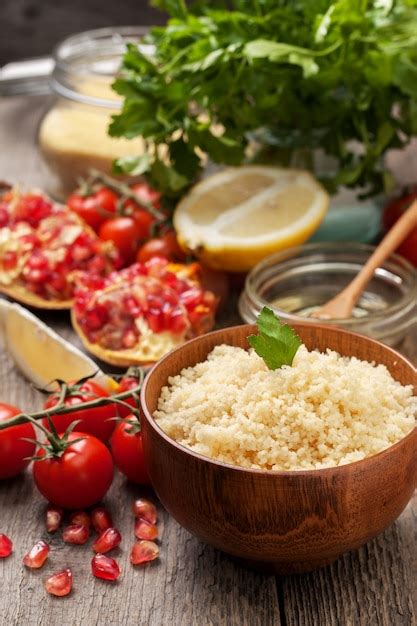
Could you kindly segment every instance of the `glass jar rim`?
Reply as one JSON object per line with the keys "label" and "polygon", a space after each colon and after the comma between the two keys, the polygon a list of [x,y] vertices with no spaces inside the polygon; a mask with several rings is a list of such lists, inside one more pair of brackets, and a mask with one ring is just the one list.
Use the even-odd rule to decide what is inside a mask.
{"label": "glass jar rim", "polygon": [[[122,105],[116,100],[90,95],[77,90],[72,83],[70,79],[91,77],[95,79],[114,76],[114,72],[89,72],[85,70],[90,54],[97,52],[96,63],[99,58],[100,52],[109,55],[113,51],[114,57],[121,56],[126,48],[127,43],[138,43],[141,38],[148,33],[149,27],[143,26],[117,26],[88,30],[69,36],[56,45],[52,53],[54,61],[54,67],[50,81],[52,90],[63,98],[83,104],[110,109],[118,109]],[[74,62],[83,58],[85,55],[86,62],[82,69]],[[149,45],[143,44],[144,51],[148,52],[152,49]]]}
{"label": "glass jar rim", "polygon": [[[324,253],[339,252],[345,255],[347,251],[372,254],[376,247],[369,244],[346,242],[342,249],[339,242],[324,242],[322,243],[309,243],[289,248],[271,255],[267,257],[255,266],[248,274],[245,281],[245,293],[249,300],[260,310],[265,306],[271,306],[271,303],[264,299],[258,292],[254,284],[254,280],[261,275],[262,271],[276,263],[290,259],[294,260],[300,258],[300,253]],[[396,303],[380,311],[368,314],[365,322],[370,323],[391,317],[408,305],[417,302],[417,269],[406,259],[400,255],[393,253],[386,261],[393,261],[406,270],[408,276],[412,281],[411,289]],[[336,319],[326,320],[326,324],[342,325],[347,323],[351,326],[360,327],[364,322],[364,318],[357,318],[351,317],[346,319]],[[291,319],[306,323],[306,318],[291,312]],[[309,318],[309,323],[323,323],[321,319]]]}

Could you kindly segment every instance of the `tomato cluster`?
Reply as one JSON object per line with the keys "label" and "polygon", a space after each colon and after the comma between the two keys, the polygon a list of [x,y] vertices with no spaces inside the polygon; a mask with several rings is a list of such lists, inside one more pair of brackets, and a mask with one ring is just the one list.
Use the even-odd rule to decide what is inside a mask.
{"label": "tomato cluster", "polygon": [[[144,182],[139,182],[128,187],[122,186],[119,193],[104,184],[97,183],[72,193],[67,200],[68,207],[76,213],[95,230],[103,241],[112,241],[120,252],[126,266],[137,260],[143,262],[154,256],[162,256],[174,261],[183,261],[186,257],[179,245],[174,231],[166,226],[166,219],[161,207],[161,194]],[[115,182],[115,189],[119,188]],[[158,236],[152,236],[158,232]]]}
{"label": "tomato cluster", "polygon": [[[42,495],[54,506],[49,515],[49,524],[51,528],[60,521],[59,509],[77,509],[90,506],[101,500],[107,492],[113,480],[114,463],[129,480],[141,484],[149,484],[149,477],[145,466],[139,420],[131,413],[138,410],[136,396],[130,394],[125,400],[125,405],[111,402],[92,408],[84,408],[83,404],[107,398],[112,399],[106,391],[93,380],[84,380],[68,385],[62,398],[62,386],[50,395],[43,406],[47,412],[40,423],[46,433],[51,439],[36,448],[34,426],[28,422],[0,430],[0,479],[13,478],[27,467],[30,457],[36,458],[33,468],[34,481]],[[138,380],[136,376],[126,375],[119,383],[117,393],[125,393],[138,387]],[[0,422],[10,419],[21,412],[17,407],[1,403],[0,408]],[[72,410],[68,413],[54,413],[53,409],[60,403]],[[75,421],[76,425],[72,433],[70,427]],[[59,447],[58,452],[54,445]]]}

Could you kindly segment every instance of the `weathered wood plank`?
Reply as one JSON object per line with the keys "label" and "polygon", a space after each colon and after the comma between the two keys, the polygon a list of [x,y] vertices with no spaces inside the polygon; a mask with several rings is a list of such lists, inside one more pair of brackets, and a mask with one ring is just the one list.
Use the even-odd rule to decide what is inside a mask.
{"label": "weathered wood plank", "polygon": [[[161,561],[135,570],[128,561],[130,547],[133,542],[133,516],[129,508],[134,495],[151,493],[143,489],[125,485],[119,475],[107,497],[106,502],[124,539],[117,556],[125,575],[117,585],[103,583],[93,578],[90,572],[91,541],[85,546],[69,546],[64,544],[58,534],[49,538],[44,529],[45,502],[39,496],[28,471],[21,477],[0,483],[0,531],[9,535],[14,542],[14,555],[6,560],[0,559],[0,623],[44,625],[112,624],[157,626],[170,623],[177,625],[240,625],[243,615],[254,626],[280,626],[279,608],[274,578],[244,570],[220,553],[202,544],[184,530],[160,508]],[[26,409],[39,407],[41,403],[41,395],[30,387],[16,370],[8,356],[2,353],[0,357],[0,398]],[[74,590],[72,596],[59,600],[47,596],[43,588],[43,580],[53,572],[68,566],[72,568],[74,576]],[[51,558],[40,572],[26,571],[21,562],[23,555],[40,537],[52,542]]]}

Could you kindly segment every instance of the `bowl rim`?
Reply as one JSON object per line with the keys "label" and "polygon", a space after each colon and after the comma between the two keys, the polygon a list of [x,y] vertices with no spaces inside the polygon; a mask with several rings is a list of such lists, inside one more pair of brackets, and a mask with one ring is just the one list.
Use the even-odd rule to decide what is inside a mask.
{"label": "bowl rim", "polygon": [[[202,337],[215,335],[226,331],[244,327],[253,330],[255,324],[241,324],[215,330],[196,337],[179,346],[167,354],[154,365],[146,376],[141,389],[140,398],[140,403],[142,410],[149,425],[161,437],[180,452],[190,455],[196,459],[213,465],[219,468],[258,475],[271,476],[276,478],[293,477],[311,478],[320,476],[322,472],[327,474],[332,472],[341,473],[352,467],[359,468],[364,467],[371,461],[378,460],[388,455],[394,450],[404,445],[408,440],[417,437],[417,424],[401,439],[387,448],[375,454],[353,462],[335,466],[313,469],[287,470],[270,470],[255,468],[247,468],[227,463],[203,455],[179,443],[167,435],[158,424],[148,409],[145,399],[147,387],[151,378],[162,363],[172,358],[174,354],[191,344],[200,341]],[[394,349],[373,338],[356,332],[324,324],[313,325],[316,330],[330,330],[354,337],[358,337],[368,343],[376,344],[399,358],[409,367],[417,373],[417,369],[409,359]],[[312,327],[308,324],[297,323],[295,327]]]}

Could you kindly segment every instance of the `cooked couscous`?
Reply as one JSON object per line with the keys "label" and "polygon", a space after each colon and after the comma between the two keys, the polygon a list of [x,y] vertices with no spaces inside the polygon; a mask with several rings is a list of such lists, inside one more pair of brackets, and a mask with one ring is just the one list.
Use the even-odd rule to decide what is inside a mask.
{"label": "cooked couscous", "polygon": [[180,374],[171,378],[162,390],[155,418],[160,427],[174,440],[198,453],[223,462],[247,468],[257,468],[271,470],[297,470],[336,466],[359,460],[379,452],[403,438],[415,425],[417,402],[411,386],[403,386],[392,378],[387,368],[354,358],[343,357],[330,349],[325,353],[307,350],[305,346],[301,346],[294,359],[293,365],[272,371],[254,351],[226,345],[219,345],[213,349],[204,362],[182,370]]}

